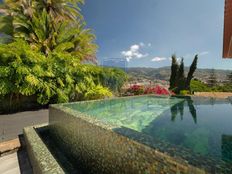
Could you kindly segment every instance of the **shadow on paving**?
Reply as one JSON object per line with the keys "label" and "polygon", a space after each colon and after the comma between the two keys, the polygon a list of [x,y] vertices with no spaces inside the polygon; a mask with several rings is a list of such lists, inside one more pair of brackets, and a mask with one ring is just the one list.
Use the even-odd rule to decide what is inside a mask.
{"label": "shadow on paving", "polygon": [[19,137],[20,142],[21,146],[21,147],[18,151],[17,153],[18,161],[20,172],[22,174],[33,174],[33,172],[29,159],[26,149],[25,140],[24,142],[24,138],[21,134]]}

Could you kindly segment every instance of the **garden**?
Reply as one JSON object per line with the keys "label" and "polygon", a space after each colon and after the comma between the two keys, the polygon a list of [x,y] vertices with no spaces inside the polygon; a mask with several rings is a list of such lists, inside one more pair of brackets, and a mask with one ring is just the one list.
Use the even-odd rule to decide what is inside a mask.
{"label": "garden", "polygon": [[95,42],[95,36],[91,30],[86,27],[84,19],[80,12],[79,5],[85,3],[81,0],[70,0],[65,3],[61,1],[4,1],[0,8],[1,15],[0,20],[1,43],[0,48],[0,103],[1,107],[0,111],[4,113],[43,107],[49,104],[94,99],[109,97],[119,92],[127,78],[126,74],[122,70],[113,68],[105,68],[97,66],[97,59],[96,54],[97,46]]}

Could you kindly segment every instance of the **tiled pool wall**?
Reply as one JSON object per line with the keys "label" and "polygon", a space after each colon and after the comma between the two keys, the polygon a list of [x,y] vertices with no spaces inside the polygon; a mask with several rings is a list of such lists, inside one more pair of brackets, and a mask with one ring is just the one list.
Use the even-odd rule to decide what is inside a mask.
{"label": "tiled pool wall", "polygon": [[26,144],[27,152],[33,169],[33,173],[38,174],[52,174],[50,173],[59,174],[65,174],[65,172],[60,166],[57,161],[50,152],[49,150],[43,142],[38,133],[36,129],[38,128],[42,128],[43,129],[48,127],[45,125],[38,125],[40,126],[35,126],[27,127],[23,129],[24,137]]}
{"label": "tiled pool wall", "polygon": [[106,174],[110,173],[119,174],[127,173],[128,174],[144,174],[165,173],[174,174],[178,173],[185,174],[197,174],[206,173],[206,172],[190,165],[185,161],[171,157],[165,154],[119,134],[112,130],[115,129],[109,125],[105,125],[100,122],[81,113],[67,108],[61,105],[52,105],[49,110],[49,114],[50,132],[59,146],[60,146],[68,157],[77,165],[82,166],[82,169],[88,173],[92,173],[97,174],[97,173]]}

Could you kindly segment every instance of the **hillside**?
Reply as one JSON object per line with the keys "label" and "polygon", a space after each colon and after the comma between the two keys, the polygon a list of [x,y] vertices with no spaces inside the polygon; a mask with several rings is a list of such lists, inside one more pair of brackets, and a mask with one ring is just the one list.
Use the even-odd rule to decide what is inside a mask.
{"label": "hillside", "polygon": [[[168,81],[170,77],[170,67],[154,68],[149,68],[137,67],[135,68],[128,68],[127,72],[128,72],[130,79],[130,80],[134,81],[141,80],[152,80],[150,81],[157,80],[163,80]],[[194,75],[195,77],[196,78],[201,80],[202,81],[207,81],[207,80],[210,75],[211,69],[197,69]],[[227,75],[232,72],[232,71],[228,70],[216,70],[215,68],[215,72],[217,77],[218,82],[223,82],[227,80]],[[185,74],[187,75],[189,68],[185,68]]]}

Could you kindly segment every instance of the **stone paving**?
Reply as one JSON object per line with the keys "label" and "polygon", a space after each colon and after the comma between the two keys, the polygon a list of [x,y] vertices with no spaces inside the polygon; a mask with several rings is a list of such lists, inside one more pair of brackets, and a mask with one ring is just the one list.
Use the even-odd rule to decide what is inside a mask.
{"label": "stone paving", "polygon": [[48,110],[44,109],[45,110],[31,111],[21,112],[19,113],[7,115],[0,115],[0,174],[33,174],[28,158],[27,153],[22,141],[21,141],[19,137],[23,132],[23,128],[29,126],[46,123],[48,123]]}
{"label": "stone paving", "polygon": [[194,96],[206,97],[221,98],[229,98],[227,97],[232,96],[232,93],[230,92],[196,92],[195,91]]}
{"label": "stone paving", "polygon": [[1,157],[0,158],[0,173],[3,174],[33,174],[29,161],[27,156],[26,149],[25,151],[24,149],[17,152]]}
{"label": "stone paving", "polygon": [[21,145],[19,138],[16,138],[16,139],[0,143],[0,157],[5,155],[9,153],[16,152],[20,149]]}
{"label": "stone paving", "polygon": [[22,112],[14,114],[6,115],[0,115],[0,143],[6,141],[18,138],[18,135],[22,134],[23,128],[29,126],[41,124],[46,123],[48,123],[48,110],[44,110],[32,111]]}

